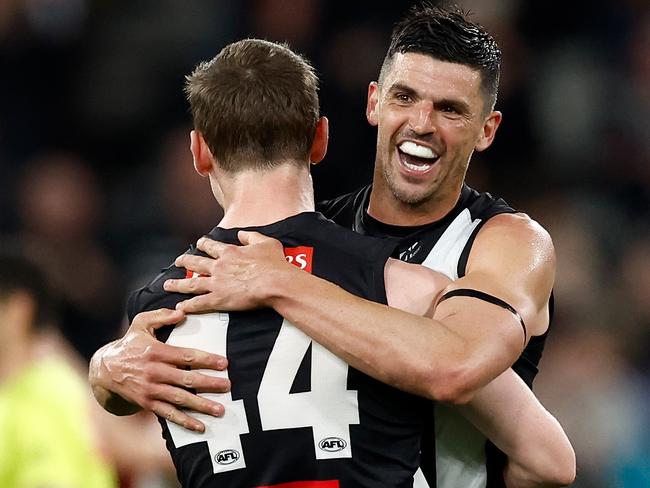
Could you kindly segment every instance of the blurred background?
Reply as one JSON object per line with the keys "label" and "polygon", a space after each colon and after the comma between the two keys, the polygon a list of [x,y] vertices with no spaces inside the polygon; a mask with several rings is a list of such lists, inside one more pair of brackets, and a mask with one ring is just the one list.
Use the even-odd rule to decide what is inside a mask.
{"label": "blurred background", "polygon": [[[393,24],[411,2],[390,2],[305,0],[132,0],[126,3],[103,0],[0,0],[0,234],[27,239],[48,261],[65,303],[60,322],[64,335],[85,362],[99,346],[123,333],[127,294],[147,281],[198,237],[217,224],[221,215],[206,183],[193,170],[189,149],[190,116],[182,92],[184,78],[197,62],[213,57],[226,43],[248,36],[284,41],[313,61],[321,79],[321,112],[330,118],[330,150],[324,163],[313,170],[317,200],[351,191],[371,180],[375,134],[364,118],[367,83],[377,77]],[[540,221],[552,234],[558,254],[557,313],[536,385],[538,396],[565,427],[579,455],[577,487],[650,487],[650,41],[650,5],[647,0],[572,2],[527,2],[523,0],[470,0],[458,2],[498,38],[504,57],[498,107],[505,115],[495,143],[487,152],[474,156],[467,181],[475,188],[501,197]],[[134,474],[123,464],[119,466],[121,487],[175,486],[167,473]]]}

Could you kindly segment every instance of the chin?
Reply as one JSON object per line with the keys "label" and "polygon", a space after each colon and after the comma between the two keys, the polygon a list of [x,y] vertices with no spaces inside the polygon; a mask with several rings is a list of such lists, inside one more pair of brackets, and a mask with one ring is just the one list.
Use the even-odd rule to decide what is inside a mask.
{"label": "chin", "polygon": [[391,192],[395,199],[401,203],[410,206],[419,206],[431,200],[433,195],[433,191],[421,190],[416,190],[391,187]]}

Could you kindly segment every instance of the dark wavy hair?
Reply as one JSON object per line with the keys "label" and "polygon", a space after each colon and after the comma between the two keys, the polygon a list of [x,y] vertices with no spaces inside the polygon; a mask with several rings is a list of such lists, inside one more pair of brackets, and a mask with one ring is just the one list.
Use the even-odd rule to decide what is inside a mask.
{"label": "dark wavy hair", "polygon": [[436,6],[428,1],[423,1],[410,8],[402,19],[396,24],[392,33],[390,45],[382,65],[379,81],[381,83],[396,53],[415,53],[427,55],[439,60],[465,65],[478,71],[481,75],[482,84],[481,86],[487,108],[493,108],[496,102],[499,80],[501,60],[501,52],[494,38],[480,25],[469,20],[467,14],[455,6],[444,7]]}

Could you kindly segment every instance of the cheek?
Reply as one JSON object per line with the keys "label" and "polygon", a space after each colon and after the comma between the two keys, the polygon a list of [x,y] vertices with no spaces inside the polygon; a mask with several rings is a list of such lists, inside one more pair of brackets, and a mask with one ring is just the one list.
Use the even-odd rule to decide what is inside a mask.
{"label": "cheek", "polygon": [[378,126],[378,140],[381,145],[385,145],[390,143],[394,130],[394,126],[389,118],[383,118],[380,122]]}
{"label": "cheek", "polygon": [[379,131],[380,136],[385,142],[389,142],[400,130],[407,122],[408,118],[402,113],[391,111],[380,120]]}
{"label": "cheek", "polygon": [[453,120],[444,120],[438,124],[438,130],[440,138],[445,142],[447,149],[453,151],[462,150],[468,147],[473,147],[475,143],[476,139],[474,131],[470,130],[463,121]]}

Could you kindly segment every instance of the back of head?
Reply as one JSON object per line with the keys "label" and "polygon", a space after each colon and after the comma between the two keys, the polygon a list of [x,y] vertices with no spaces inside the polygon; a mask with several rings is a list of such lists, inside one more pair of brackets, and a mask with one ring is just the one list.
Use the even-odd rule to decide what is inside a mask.
{"label": "back of head", "polygon": [[35,309],[33,325],[38,328],[49,324],[52,317],[54,302],[53,297],[46,274],[37,264],[16,247],[3,244],[0,248],[0,301],[4,300],[16,293],[22,292],[26,294],[32,299]]}
{"label": "back of head", "polygon": [[313,68],[307,61],[284,45],[256,39],[247,39],[227,45],[213,60],[199,64],[192,74],[188,76],[185,89],[193,116],[195,129],[200,132],[221,168],[229,172],[236,172],[245,169],[266,169],[288,161],[305,162],[309,160],[310,150],[319,116],[318,81]]}
{"label": "back of head", "polygon": [[446,8],[435,6],[425,0],[412,7],[395,27],[391,37],[391,43],[383,63],[379,80],[381,82],[396,53],[414,53],[427,55],[435,59],[467,66],[480,72],[482,81],[482,90],[487,107],[493,108],[496,102],[500,73],[501,53],[495,40],[482,26],[469,20],[466,14],[456,7]]}

